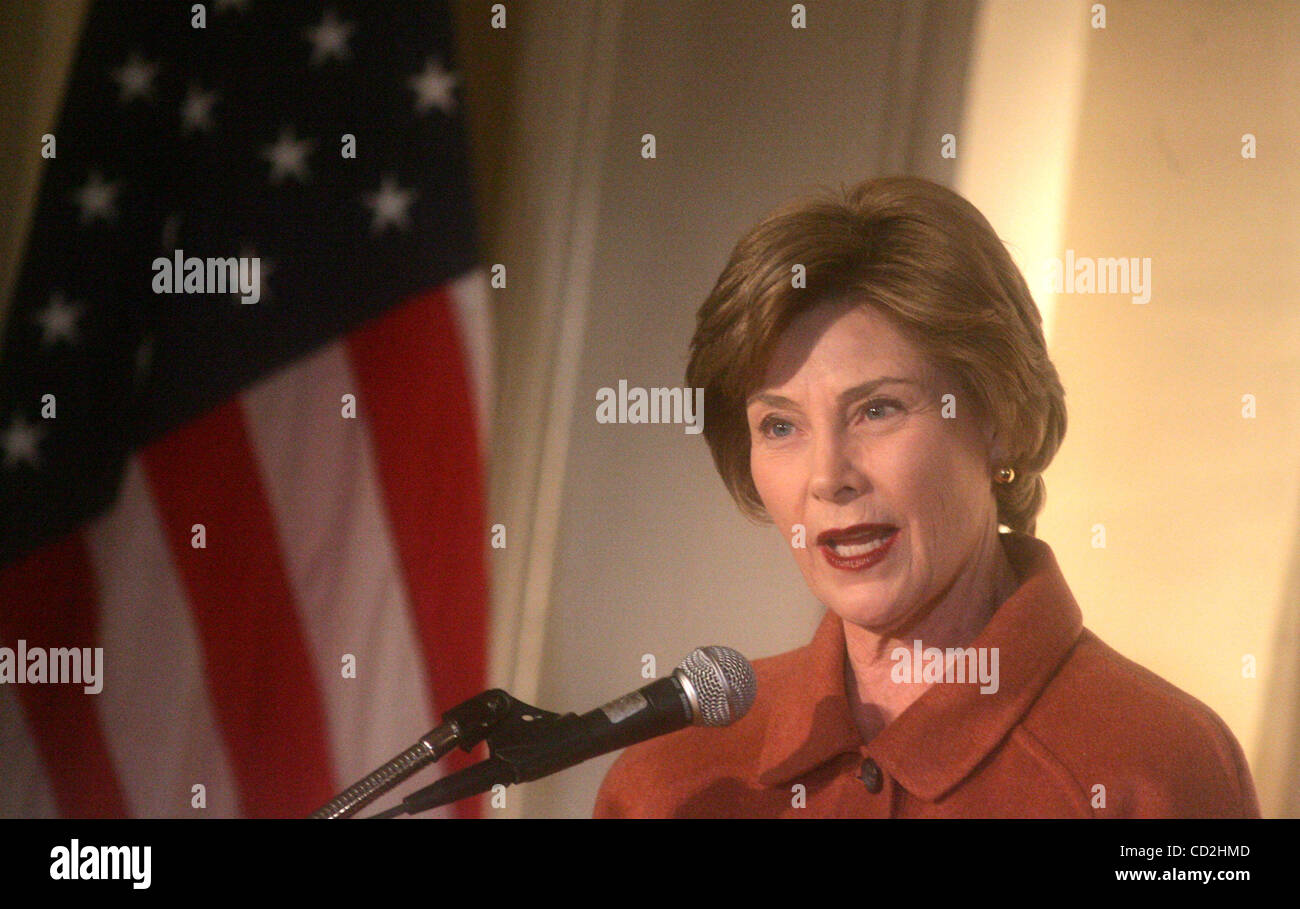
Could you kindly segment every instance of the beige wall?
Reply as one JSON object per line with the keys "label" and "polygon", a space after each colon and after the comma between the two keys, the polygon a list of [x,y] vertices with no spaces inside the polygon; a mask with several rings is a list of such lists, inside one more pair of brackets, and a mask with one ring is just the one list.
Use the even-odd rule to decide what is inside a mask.
{"label": "beige wall", "polygon": [[[1234,731],[1252,765],[1266,816],[1300,816],[1300,797],[1292,793],[1300,765],[1300,451],[1300,195],[1294,150],[1300,145],[1300,7],[1293,3],[1107,2],[1104,28],[1088,3],[1035,4],[990,0],[982,5],[956,186],[987,214],[1024,270],[1047,322],[1050,351],[1066,386],[1070,426],[1063,448],[1047,476],[1048,502],[1037,532],[1052,545],[1090,626],[1108,643],[1213,707]],[[1048,293],[1041,264],[1069,249],[1078,256],[1151,258],[1151,302],[1135,305],[1127,295]],[[1244,133],[1256,135],[1258,158],[1241,157]],[[1256,396],[1257,417],[1241,416],[1245,394]]]}
{"label": "beige wall", "polygon": [[[1300,769],[1282,750],[1296,720],[1300,588],[1288,570],[1300,551],[1300,185],[1296,153],[1300,140],[1300,5],[1290,2],[1235,3],[1171,2],[1109,3],[1106,29],[1091,29],[1062,246],[1078,255],[1151,257],[1153,293],[1145,306],[1115,295],[1058,296],[1052,350],[1067,391],[1071,427],[1057,462],[1048,474],[1048,504],[1038,532],[1052,544],[1090,625],[1104,640],[1213,707],[1235,732],[1256,772],[1266,814],[1300,815],[1300,803],[1281,801]],[[1257,136],[1258,158],[1242,158],[1242,134]],[[1094,524],[1105,525],[1106,549],[1091,546]],[[1257,417],[1242,418],[1243,394],[1257,400]],[[1243,678],[1243,657],[1257,660],[1258,676]]]}

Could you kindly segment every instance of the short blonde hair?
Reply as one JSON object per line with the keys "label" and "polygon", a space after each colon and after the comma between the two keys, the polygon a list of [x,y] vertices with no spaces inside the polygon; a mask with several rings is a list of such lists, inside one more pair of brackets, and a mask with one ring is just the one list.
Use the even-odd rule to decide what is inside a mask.
{"label": "short blonde hair", "polygon": [[698,314],[686,375],[687,386],[704,389],[704,432],[718,470],[741,510],[757,520],[768,520],[750,472],[746,400],[760,386],[774,345],[793,318],[820,303],[849,297],[878,310],[936,367],[955,378],[996,430],[1005,447],[1015,482],[994,486],[1000,524],[1032,535],[1046,495],[1042,474],[1058,450],[1066,430],[1064,390],[1046,349],[1041,319],[1025,281],[989,223],[969,201],[937,183],[911,176],[869,179],[837,194],[830,190],[780,206],[742,236]]}

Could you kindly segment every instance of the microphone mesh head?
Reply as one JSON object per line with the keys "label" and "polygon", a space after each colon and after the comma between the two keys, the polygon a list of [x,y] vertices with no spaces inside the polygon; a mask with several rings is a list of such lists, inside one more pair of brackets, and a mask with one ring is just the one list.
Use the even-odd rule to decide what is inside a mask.
{"label": "microphone mesh head", "polygon": [[750,664],[739,652],[727,647],[714,645],[696,649],[684,659],[679,668],[688,678],[697,692],[699,711],[694,720],[696,724],[710,726],[725,726],[741,718],[751,707],[756,695],[756,680]]}

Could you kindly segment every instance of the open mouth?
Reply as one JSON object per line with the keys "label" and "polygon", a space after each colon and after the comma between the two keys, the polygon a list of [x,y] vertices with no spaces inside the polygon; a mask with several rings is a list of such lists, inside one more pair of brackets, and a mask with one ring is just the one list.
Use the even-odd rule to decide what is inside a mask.
{"label": "open mouth", "polygon": [[886,524],[860,524],[848,528],[828,530],[817,537],[817,544],[832,566],[849,570],[859,570],[874,564],[884,556],[897,536],[899,528]]}

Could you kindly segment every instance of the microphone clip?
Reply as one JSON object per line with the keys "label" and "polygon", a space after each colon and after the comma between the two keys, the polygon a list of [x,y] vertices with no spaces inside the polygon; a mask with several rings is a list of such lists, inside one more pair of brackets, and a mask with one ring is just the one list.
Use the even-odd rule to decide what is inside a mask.
{"label": "microphone clip", "polygon": [[453,724],[458,730],[457,745],[468,752],[481,741],[487,741],[489,757],[466,769],[444,777],[406,797],[401,804],[375,817],[390,817],[399,813],[414,814],[454,802],[485,791],[498,784],[511,785],[535,778],[537,764],[549,762],[558,742],[567,738],[565,727],[573,727],[575,735],[579,719],[575,713],[557,714],[528,704],[499,689],[493,689],[444,713],[444,725]]}
{"label": "microphone clip", "polygon": [[525,741],[533,734],[532,730],[547,726],[561,715],[539,709],[523,702],[501,689],[490,689],[446,711],[442,716],[443,726],[448,726],[455,731],[455,745],[468,753],[480,742],[486,740],[491,752],[499,745],[510,746]]}
{"label": "microphone clip", "polygon": [[[469,753],[485,738],[494,753],[498,747],[512,748],[531,737],[533,729],[550,725],[557,716],[522,703],[501,689],[492,689],[480,693],[444,712],[441,723],[409,748],[341,793],[310,816],[314,819],[331,819],[346,818],[426,765],[438,760],[457,747]],[[496,772],[500,761],[493,761],[479,773]]]}

